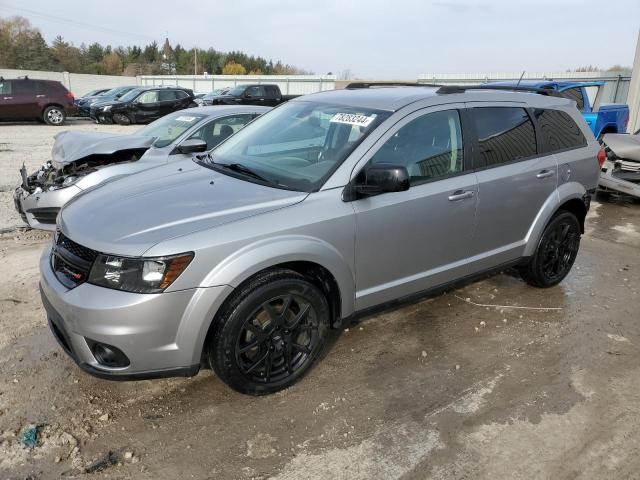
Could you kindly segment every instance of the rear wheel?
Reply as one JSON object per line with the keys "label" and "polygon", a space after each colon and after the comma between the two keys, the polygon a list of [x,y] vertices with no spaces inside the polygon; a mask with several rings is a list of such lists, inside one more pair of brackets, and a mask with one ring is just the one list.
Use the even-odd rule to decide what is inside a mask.
{"label": "rear wheel", "polygon": [[561,282],[569,272],[576,258],[579,248],[581,232],[580,224],[577,218],[573,213],[566,211],[561,211],[552,218],[544,230],[539,244],[531,260],[521,271],[523,278],[531,285],[542,288],[554,286]]}
{"label": "rear wheel", "polygon": [[60,107],[56,106],[49,106],[43,111],[42,120],[46,123],[50,125],[59,125],[63,124],[66,118],[65,110]]}
{"label": "rear wheel", "polygon": [[328,329],[330,312],[327,300],[322,292],[302,275],[288,270],[273,270],[259,275],[235,293],[218,320],[214,334],[208,346],[207,355],[211,367],[224,382],[234,389],[242,393],[257,395],[272,393],[290,386],[307,372],[322,351]]}

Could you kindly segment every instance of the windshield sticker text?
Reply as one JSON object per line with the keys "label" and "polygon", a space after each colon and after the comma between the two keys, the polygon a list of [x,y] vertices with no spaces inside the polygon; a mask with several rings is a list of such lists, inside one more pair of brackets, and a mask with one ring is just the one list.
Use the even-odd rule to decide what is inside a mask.
{"label": "windshield sticker text", "polygon": [[330,120],[331,123],[340,123],[366,127],[375,119],[375,115],[367,116],[367,115],[344,113],[336,113]]}

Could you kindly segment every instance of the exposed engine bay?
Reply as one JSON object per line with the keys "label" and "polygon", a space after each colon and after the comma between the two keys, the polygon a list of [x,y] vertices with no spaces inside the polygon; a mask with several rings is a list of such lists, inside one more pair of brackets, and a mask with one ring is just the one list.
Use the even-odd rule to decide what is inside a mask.
{"label": "exposed engine bay", "polygon": [[52,161],[48,161],[44,164],[35,172],[28,176],[24,164],[20,171],[22,180],[22,188],[30,194],[52,191],[72,185],[78,181],[81,177],[94,172],[103,167],[119,163],[132,162],[137,161],[145,152],[148,148],[137,148],[117,151],[111,154],[97,154],[93,155],[61,165]]}

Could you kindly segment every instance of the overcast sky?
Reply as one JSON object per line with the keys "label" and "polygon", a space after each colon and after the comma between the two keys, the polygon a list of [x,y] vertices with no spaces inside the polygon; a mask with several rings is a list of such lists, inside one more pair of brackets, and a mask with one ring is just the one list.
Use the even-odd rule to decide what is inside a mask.
{"label": "overcast sky", "polygon": [[477,2],[470,0],[226,0],[222,1],[156,0],[152,2],[111,0],[98,2],[83,0],[0,0],[0,16],[23,15],[39,28],[48,41],[59,35],[76,44],[97,42],[114,45],[147,44],[154,39],[162,43],[167,32],[172,45],[179,43],[185,47],[213,47],[221,51],[238,50],[295,65],[319,73],[350,71],[356,77],[387,79],[394,78],[415,79],[421,73],[439,73],[537,71],[560,71],[590,64],[605,68],[618,64],[631,66],[640,23],[640,0],[528,0],[489,0]]}

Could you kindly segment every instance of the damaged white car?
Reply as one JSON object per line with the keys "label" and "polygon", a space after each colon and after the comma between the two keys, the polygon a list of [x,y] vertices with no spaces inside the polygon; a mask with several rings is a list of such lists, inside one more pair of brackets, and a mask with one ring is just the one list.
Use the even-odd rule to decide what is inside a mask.
{"label": "damaged white car", "polygon": [[251,106],[216,106],[187,109],[173,113],[159,119],[131,135],[118,135],[94,132],[65,131],[56,135],[51,159],[35,172],[28,175],[24,164],[20,172],[22,181],[14,193],[15,207],[23,219],[30,227],[45,230],[54,230],[58,212],[67,202],[82,191],[99,185],[108,180],[190,157],[194,153],[210,150],[258,116],[268,111],[269,107]]}
{"label": "damaged white car", "polygon": [[601,141],[606,157],[601,169],[601,173],[599,181],[599,189],[603,192],[618,192],[640,198],[640,130],[633,135],[627,134],[605,134]]}

